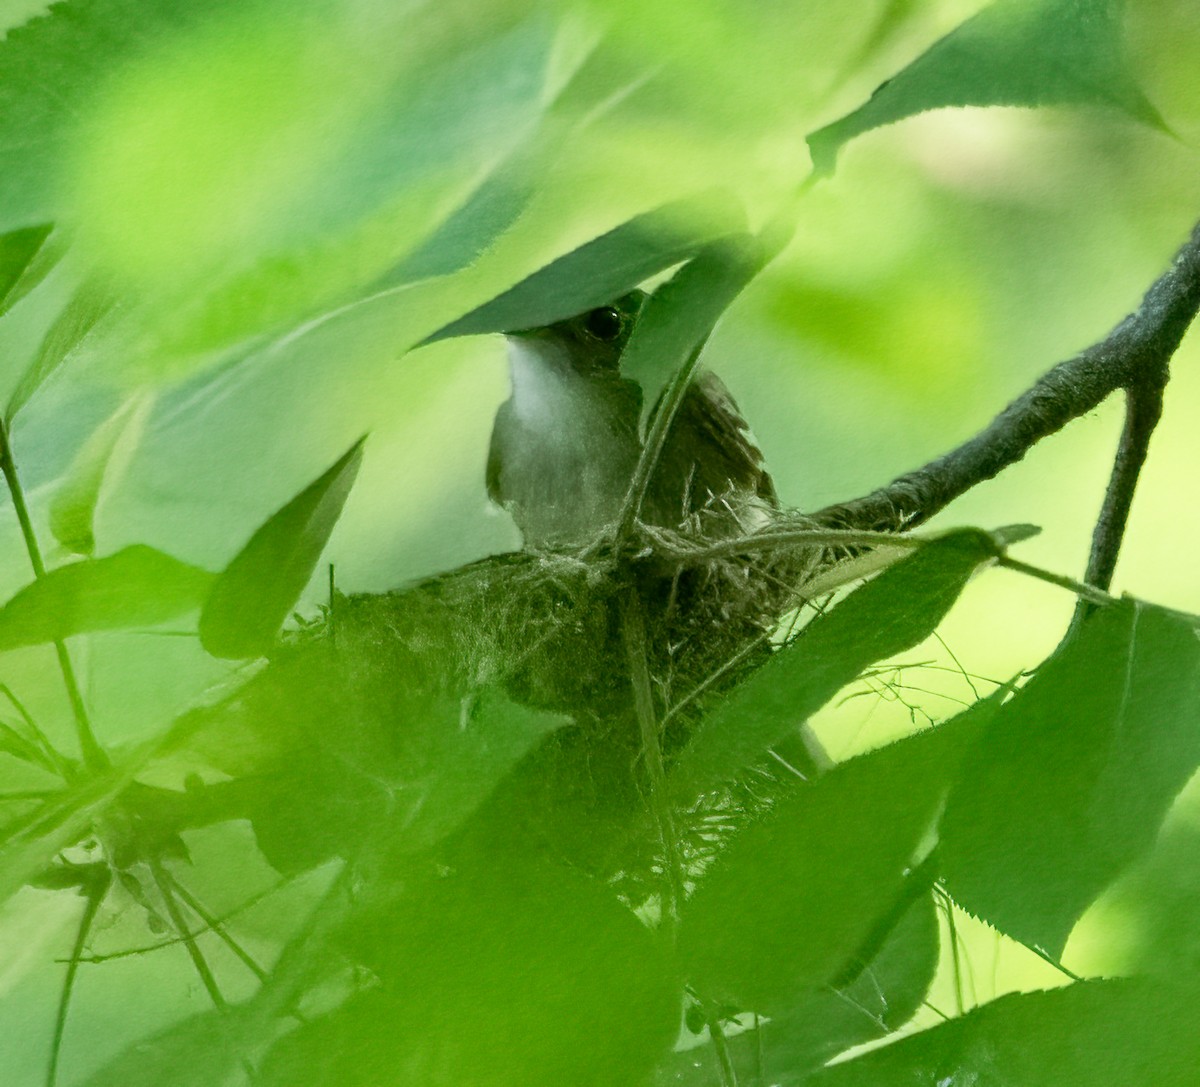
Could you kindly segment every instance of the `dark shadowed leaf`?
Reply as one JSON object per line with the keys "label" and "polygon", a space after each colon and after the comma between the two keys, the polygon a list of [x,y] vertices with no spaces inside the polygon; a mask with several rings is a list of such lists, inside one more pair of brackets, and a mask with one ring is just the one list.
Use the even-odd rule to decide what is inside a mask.
{"label": "dark shadowed leaf", "polygon": [[1158,985],[1143,980],[1084,981],[1056,991],[1007,995],[956,1019],[828,1069],[803,1082],[812,1087],[899,1087],[970,1084],[974,1087],[1131,1087],[1135,1084],[1159,1087],[1188,1087],[1195,1083],[1200,1041],[1195,1025],[1200,1006],[1195,990]]}
{"label": "dark shadowed leaf", "polygon": [[47,332],[32,362],[10,396],[5,412],[5,421],[9,424],[42,384],[84,341],[103,317],[113,307],[114,298],[110,290],[97,280],[88,280],[80,286]]}
{"label": "dark shadowed leaf", "polygon": [[304,589],[338,519],[361,464],[364,437],[354,444],[336,463],[266,521],[219,576],[200,618],[200,637],[204,648],[215,656],[234,659],[260,656],[273,645],[278,631]]}
{"label": "dark shadowed leaf", "polygon": [[679,955],[691,982],[702,996],[771,1015],[795,1002],[800,994],[831,982],[854,959],[875,926],[901,896],[906,873],[930,833],[960,761],[997,705],[994,700],[981,702],[948,723],[844,763],[782,801],[764,818],[736,838],[704,877],[683,916]]}
{"label": "dark shadowed leaf", "polygon": [[95,551],[94,520],[97,504],[116,449],[122,438],[130,434],[135,440],[144,423],[150,401],[143,397],[135,397],[124,404],[89,437],[71,464],[50,503],[49,520],[51,532],[62,546],[78,554],[90,555]]}
{"label": "dark shadowed leaf", "polygon": [[[936,910],[932,897],[927,894],[909,908],[866,971],[853,984],[837,990],[827,987],[798,994],[796,1000],[767,1019],[759,1018],[757,1028],[728,1036],[726,1046],[739,1081],[790,1084],[850,1047],[882,1036],[909,1021],[925,996],[938,964],[939,937]],[[718,1087],[719,1081],[710,1046],[700,1046],[673,1053],[656,1070],[653,1087]]]}
{"label": "dark shadowed leaf", "polygon": [[791,236],[791,228],[780,222],[757,236],[741,234],[709,244],[652,295],[643,309],[621,359],[622,373],[641,384],[643,391],[643,417],[649,414],[671,376],[690,362],[734,299],[782,249]]}
{"label": "dark shadowed leaf", "polygon": [[525,329],[552,323],[617,298],[650,277],[692,256],[715,238],[726,236],[740,229],[741,213],[729,196],[719,193],[672,203],[631,219],[540,269],[504,293],[432,334],[425,343],[456,336]]}
{"label": "dark shadowed leaf", "polygon": [[1103,888],[1152,843],[1169,806],[1200,763],[1200,642],[1189,622],[1154,607],[1130,601],[1100,611],[1066,650],[1048,662],[996,717],[949,802],[944,823],[944,873],[949,890],[962,905],[1011,935],[1058,955],[1075,921]]}
{"label": "dark shadowed leaf", "polygon": [[[0,237],[0,315],[5,313],[40,282],[53,266],[58,255],[57,249],[46,244],[54,225],[48,223],[9,231]],[[53,259],[47,259],[47,254],[54,248]]]}
{"label": "dark shadowed leaf", "polygon": [[1135,84],[1125,58],[1121,24],[1125,5],[1121,0],[998,0],[935,44],[894,77],[880,86],[862,107],[807,137],[816,174],[832,173],[840,147],[859,134],[927,110],[958,106],[1100,106],[1118,109],[1144,123],[1165,130],[1165,123]]}
{"label": "dark shadowed leaf", "polygon": [[702,722],[675,764],[671,777],[671,792],[683,802],[719,782],[730,779],[804,721],[872,663],[911,648],[932,633],[977,567],[996,555],[995,543],[983,532],[964,529],[931,542],[850,595],[827,614],[815,619],[798,639],[780,651]]}
{"label": "dark shadowed leaf", "polygon": [[144,545],[132,545],[110,556],[67,564],[52,570],[17,593],[0,610],[0,650],[56,641],[84,632],[152,626],[201,606],[214,579],[212,574]]}

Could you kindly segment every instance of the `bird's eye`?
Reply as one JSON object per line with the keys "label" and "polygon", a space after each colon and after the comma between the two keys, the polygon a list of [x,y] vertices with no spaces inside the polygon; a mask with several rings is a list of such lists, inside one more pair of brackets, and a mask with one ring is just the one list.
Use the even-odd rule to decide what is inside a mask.
{"label": "bird's eye", "polygon": [[594,309],[587,314],[584,323],[585,330],[592,336],[604,342],[612,342],[619,337],[623,329],[623,320],[619,311],[610,305]]}

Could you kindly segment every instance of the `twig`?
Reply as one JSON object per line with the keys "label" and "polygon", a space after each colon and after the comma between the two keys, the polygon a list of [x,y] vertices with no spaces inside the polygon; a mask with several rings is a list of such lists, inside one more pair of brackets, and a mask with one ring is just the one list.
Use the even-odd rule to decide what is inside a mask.
{"label": "twig", "polygon": [[[1163,397],[1167,377],[1165,363],[1159,380],[1129,387],[1126,391],[1125,422],[1101,512],[1095,526],[1085,582],[1101,590],[1109,589],[1119,553],[1139,476],[1146,459],[1151,435],[1161,416]],[[1071,630],[1075,631],[1094,609],[1094,605],[1082,598],[1078,601]]]}
{"label": "twig", "polygon": [[[1138,428],[1149,420],[1152,400],[1146,391],[1157,387],[1160,397],[1169,361],[1200,306],[1200,223],[1167,270],[1146,293],[1139,308],[1120,323],[1104,339],[1053,368],[995,418],[983,431],[948,453],[865,496],[822,509],[813,518],[825,526],[899,532],[920,525],[962,494],[1023,458],[1036,443],[1092,409],[1119,388],[1134,391]],[[1104,558],[1111,550],[1111,529],[1097,530],[1104,544],[1092,553]],[[1121,468],[1122,479],[1131,473]]]}

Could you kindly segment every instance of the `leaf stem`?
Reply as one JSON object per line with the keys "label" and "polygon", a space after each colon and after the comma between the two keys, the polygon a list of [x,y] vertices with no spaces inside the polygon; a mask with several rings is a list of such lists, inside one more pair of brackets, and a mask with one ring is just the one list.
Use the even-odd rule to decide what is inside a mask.
{"label": "leaf stem", "polygon": [[[95,736],[66,644],[60,639],[53,643],[74,719],[80,750],[86,766],[93,771],[108,770],[112,764]],[[9,490],[26,549],[35,577],[39,579],[45,576],[46,569],[15,464],[7,426],[0,422],[0,469]]]}

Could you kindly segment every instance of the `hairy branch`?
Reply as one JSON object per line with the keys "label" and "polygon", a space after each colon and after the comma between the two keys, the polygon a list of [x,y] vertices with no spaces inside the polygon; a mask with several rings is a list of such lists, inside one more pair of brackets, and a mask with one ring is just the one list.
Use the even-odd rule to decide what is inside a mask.
{"label": "hairy branch", "polygon": [[1134,486],[1158,412],[1170,360],[1200,306],[1200,227],[1198,223],[1168,270],[1151,286],[1138,309],[1117,325],[1107,337],[1049,371],[978,434],[950,452],[863,497],[826,508],[813,515],[813,521],[823,526],[896,532],[920,525],[968,490],[1020,460],[1036,443],[1094,408],[1119,388],[1130,397],[1127,424],[1103,511],[1094,537],[1088,581],[1106,587],[1114,566]]}

